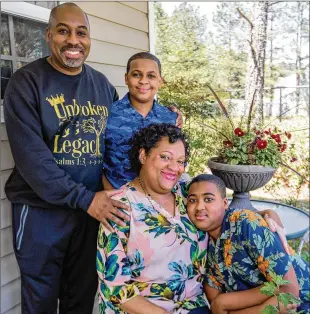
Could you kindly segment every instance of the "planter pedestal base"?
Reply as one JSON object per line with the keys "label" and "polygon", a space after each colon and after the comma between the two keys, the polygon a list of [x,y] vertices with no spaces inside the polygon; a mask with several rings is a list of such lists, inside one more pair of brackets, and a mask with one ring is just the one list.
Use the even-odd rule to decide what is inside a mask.
{"label": "planter pedestal base", "polygon": [[252,205],[252,204],[250,200],[250,194],[247,192],[234,192],[233,194],[233,198],[229,206],[229,207],[237,209],[250,209],[256,211],[258,210]]}

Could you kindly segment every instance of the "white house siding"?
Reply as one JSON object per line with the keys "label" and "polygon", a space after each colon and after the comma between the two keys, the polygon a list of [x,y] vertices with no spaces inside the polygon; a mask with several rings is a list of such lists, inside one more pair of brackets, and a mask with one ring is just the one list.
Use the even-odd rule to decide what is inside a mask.
{"label": "white house siding", "polygon": [[[126,64],[129,57],[136,52],[154,50],[150,47],[149,28],[148,3],[143,1],[136,2],[76,2],[88,15],[90,23],[92,44],[91,51],[87,63],[99,71],[105,74],[111,82],[116,88],[121,98],[127,92],[127,88],[124,82],[124,76],[126,68]],[[11,205],[7,199],[4,190],[5,183],[11,172],[14,165],[5,129],[4,124],[0,122],[1,132],[1,152],[0,156],[1,172],[1,184],[0,188],[1,202],[1,228],[0,232],[1,248],[1,303],[0,314],[21,314],[20,299],[20,284],[19,271],[13,251],[12,242],[11,215]],[[98,309],[95,305],[94,313],[98,313]],[[46,16],[40,19],[46,21]],[[20,9],[20,4],[16,4]],[[19,16],[24,16],[20,12]],[[0,121],[3,122],[3,116]]]}

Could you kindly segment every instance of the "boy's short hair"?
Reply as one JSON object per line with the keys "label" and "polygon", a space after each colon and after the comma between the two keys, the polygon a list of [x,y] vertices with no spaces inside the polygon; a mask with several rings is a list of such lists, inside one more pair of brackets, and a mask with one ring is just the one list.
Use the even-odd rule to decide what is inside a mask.
{"label": "boy's short hair", "polygon": [[214,175],[208,174],[201,174],[191,179],[193,180],[189,183],[188,188],[189,189],[192,184],[200,182],[210,182],[216,185],[218,190],[219,191],[222,198],[226,198],[226,187],[224,181],[220,178]]}
{"label": "boy's short hair", "polygon": [[130,63],[135,60],[140,59],[146,59],[155,61],[157,64],[159,69],[159,73],[161,76],[161,63],[159,59],[154,55],[148,52],[139,52],[130,57],[127,63],[126,73],[128,73],[130,68]]}

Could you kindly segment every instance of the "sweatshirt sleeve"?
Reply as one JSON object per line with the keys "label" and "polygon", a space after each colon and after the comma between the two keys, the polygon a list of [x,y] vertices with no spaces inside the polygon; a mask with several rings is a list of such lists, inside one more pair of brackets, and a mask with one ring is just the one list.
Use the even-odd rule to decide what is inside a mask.
{"label": "sweatshirt sleeve", "polygon": [[44,141],[41,125],[41,119],[39,114],[35,88],[31,88],[31,82],[25,86],[21,81],[20,76],[17,78],[12,77],[4,98],[4,114],[7,132],[16,168],[24,179],[40,198],[49,203],[61,206],[68,206],[72,208],[80,208],[87,211],[94,197],[95,193],[86,189],[84,185],[74,182],[68,173],[57,166],[52,153]]}
{"label": "sweatshirt sleeve", "polygon": [[119,96],[117,91],[115,88],[113,98],[113,104],[114,102],[119,100]]}

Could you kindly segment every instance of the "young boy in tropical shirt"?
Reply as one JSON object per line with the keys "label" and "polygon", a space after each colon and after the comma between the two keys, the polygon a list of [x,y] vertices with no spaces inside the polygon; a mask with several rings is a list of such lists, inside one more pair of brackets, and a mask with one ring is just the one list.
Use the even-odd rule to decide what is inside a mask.
{"label": "young boy in tropical shirt", "polygon": [[148,52],[142,52],[134,55],[127,61],[127,68],[125,76],[125,82],[128,87],[129,91],[124,98],[112,104],[111,113],[108,120],[105,135],[105,153],[103,165],[104,169],[103,182],[104,190],[118,188],[134,179],[137,175],[131,168],[129,158],[130,140],[135,133],[141,129],[153,123],[168,123],[179,126],[182,119],[178,114],[159,104],[154,98],[163,81],[161,74],[161,64],[158,58]]}
{"label": "young boy in tropical shirt", "polygon": [[[220,178],[212,175],[202,174],[193,179],[189,186],[187,205],[188,215],[192,222],[200,229],[209,233],[209,239],[207,259],[207,265],[204,289],[211,306],[212,313],[217,314],[237,313],[242,314],[260,313],[267,304],[277,305],[276,297],[270,297],[261,293],[260,289],[265,282],[271,280],[271,272],[281,276],[292,283],[281,286],[280,292],[291,293],[300,298],[301,302],[297,310],[309,314],[309,268],[304,260],[293,252],[289,255],[285,252],[277,234],[270,231],[264,219],[258,214],[250,210],[236,210],[228,207],[225,184]],[[280,313],[287,313],[283,306]],[[296,308],[296,305],[289,305],[290,308]]]}

